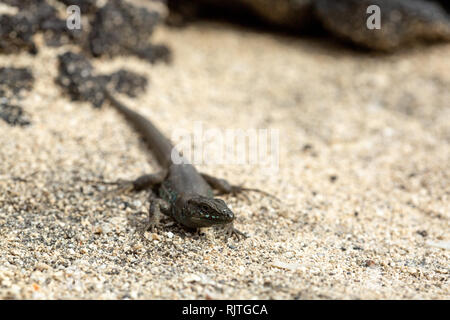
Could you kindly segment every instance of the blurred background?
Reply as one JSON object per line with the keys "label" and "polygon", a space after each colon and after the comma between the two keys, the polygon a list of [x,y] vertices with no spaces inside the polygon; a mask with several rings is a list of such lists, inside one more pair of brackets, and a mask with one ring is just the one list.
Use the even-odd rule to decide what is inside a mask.
{"label": "blurred background", "polygon": [[[449,1],[422,0],[110,0],[0,0],[0,298],[211,299],[448,299],[450,184],[450,34]],[[278,170],[270,173],[262,164],[200,164],[198,170],[271,193],[282,200],[281,204],[252,193],[249,201],[227,198],[237,217],[236,225],[251,238],[238,243],[224,241],[218,237],[185,236],[185,230],[169,222],[159,233],[137,236],[137,229],[147,221],[148,194],[125,195],[109,200],[98,198],[101,188],[81,181],[131,179],[156,170],[157,163],[131,128],[105,101],[102,86],[110,86],[123,103],[149,117],[169,137],[178,127],[192,133],[200,122],[205,129],[273,129],[279,131]],[[204,141],[219,149],[218,137],[210,136]]]}

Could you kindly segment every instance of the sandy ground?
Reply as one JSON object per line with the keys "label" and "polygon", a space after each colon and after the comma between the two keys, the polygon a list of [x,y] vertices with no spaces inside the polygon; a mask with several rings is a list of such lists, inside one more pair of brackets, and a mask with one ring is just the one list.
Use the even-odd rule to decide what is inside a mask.
{"label": "sandy ground", "polygon": [[[253,192],[246,198],[224,197],[237,215],[236,226],[251,236],[247,240],[224,239],[221,230],[209,230],[203,235],[194,235],[168,220],[156,234],[139,232],[145,222],[148,206],[147,193],[104,196],[105,187],[78,179],[131,179],[159,168],[138,137],[112,108],[94,109],[86,103],[72,103],[53,82],[57,72],[56,54],[68,48],[42,49],[36,59],[26,55],[1,57],[0,66],[31,66],[36,79],[35,88],[22,103],[34,122],[29,128],[11,127],[0,121],[0,298],[99,299],[252,299],[449,299],[450,213],[450,44],[414,49],[391,56],[371,56],[350,51],[327,41],[297,39],[212,24],[199,24],[179,30],[161,28],[156,36],[169,44],[174,50],[174,64],[152,66],[133,58],[94,62],[99,71],[111,71],[124,67],[147,75],[152,83],[146,94],[134,100],[122,98],[128,105],[152,118],[168,136],[176,127],[191,131],[200,123],[207,129],[279,129],[279,172],[272,174],[259,165],[199,165],[201,170],[246,186],[261,188],[278,196],[282,203]],[[29,178],[29,182],[13,181],[11,177]]]}

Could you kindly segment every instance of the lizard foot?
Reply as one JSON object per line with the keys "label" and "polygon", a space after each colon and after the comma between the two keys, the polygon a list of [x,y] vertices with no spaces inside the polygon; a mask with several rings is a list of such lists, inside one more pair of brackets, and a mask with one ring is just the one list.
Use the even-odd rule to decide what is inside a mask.
{"label": "lizard foot", "polygon": [[243,186],[232,186],[231,189],[231,193],[233,196],[237,196],[239,194],[243,194],[248,200],[248,198],[244,193],[244,191],[261,193],[262,194],[269,197],[274,199],[278,201],[279,202],[281,202],[281,200],[275,196],[269,193],[259,189],[242,187]]}
{"label": "lizard foot", "polygon": [[234,228],[233,224],[230,224],[228,228],[227,226],[226,233],[226,237],[228,238],[234,236],[239,240],[240,240],[242,236],[245,239],[249,237],[249,236],[235,228]]}
{"label": "lizard foot", "polygon": [[146,232],[144,231],[149,231],[153,233],[157,231],[158,224],[157,223],[149,222],[143,227],[143,231]]}
{"label": "lizard foot", "polygon": [[155,232],[157,228],[160,224],[161,216],[162,216],[161,209],[166,210],[168,210],[168,207],[166,203],[161,199],[155,197],[153,193],[151,193],[150,196],[150,202],[149,215],[148,222],[146,223],[144,231],[148,231]]}
{"label": "lizard foot", "polygon": [[198,237],[202,237],[206,236],[206,230],[203,228],[196,228],[194,232],[194,235],[197,235]]}

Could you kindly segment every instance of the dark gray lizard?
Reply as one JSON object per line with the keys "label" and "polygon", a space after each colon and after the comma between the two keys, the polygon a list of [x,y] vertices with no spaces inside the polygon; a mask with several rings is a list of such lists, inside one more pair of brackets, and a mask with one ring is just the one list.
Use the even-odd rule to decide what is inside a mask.
{"label": "dark gray lizard", "polygon": [[160,197],[156,197],[152,192],[150,203],[148,229],[153,230],[158,226],[162,213],[173,218],[181,224],[189,228],[195,228],[210,227],[214,225],[227,225],[227,236],[247,237],[245,234],[234,228],[233,223],[235,218],[234,214],[223,200],[214,197],[213,189],[217,190],[222,194],[236,194],[243,191],[256,191],[266,193],[257,189],[251,189],[231,185],[225,180],[199,173],[194,166],[184,161],[180,164],[176,164],[172,159],[171,155],[175,153],[183,160],[181,155],[176,151],[170,141],[146,118],[122,104],[107,89],[104,93],[111,103],[135,128],[145,140],[147,145],[153,152],[163,169],[157,173],[144,175],[123,185],[137,191],[147,189],[153,189]]}

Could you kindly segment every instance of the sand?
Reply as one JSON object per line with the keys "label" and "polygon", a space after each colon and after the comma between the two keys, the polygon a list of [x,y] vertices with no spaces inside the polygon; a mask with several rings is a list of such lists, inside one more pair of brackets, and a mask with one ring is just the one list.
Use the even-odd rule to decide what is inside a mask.
{"label": "sand", "polygon": [[[201,164],[198,169],[238,184],[264,189],[280,198],[281,203],[258,193],[248,193],[248,199],[223,196],[237,214],[236,227],[250,235],[247,240],[225,239],[220,230],[209,229],[202,235],[193,234],[167,219],[157,233],[141,232],[148,209],[147,193],[112,195],[103,194],[109,187],[81,181],[85,179],[132,179],[142,174],[158,170],[158,165],[134,132],[112,108],[93,109],[88,103],[71,102],[53,82],[57,74],[57,54],[69,49],[42,47],[36,58],[25,54],[0,57],[0,66],[28,66],[36,77],[35,89],[21,102],[34,124],[28,128],[12,127],[0,121],[0,297],[18,299],[443,299],[449,299],[450,213],[450,44],[414,48],[388,56],[375,56],[348,50],[327,40],[300,39],[209,23],[199,23],[183,29],[160,28],[155,36],[170,45],[174,53],[174,64],[153,66],[134,58],[95,61],[98,71],[114,71],[122,67],[148,75],[150,82],[149,91],[137,99],[121,97],[128,105],[148,116],[170,137],[177,127],[191,132],[200,123],[206,129],[279,129],[279,171],[274,175],[259,165]],[[28,182],[17,181],[13,177],[27,178]]]}

